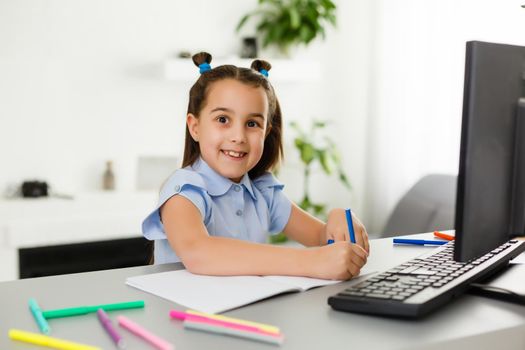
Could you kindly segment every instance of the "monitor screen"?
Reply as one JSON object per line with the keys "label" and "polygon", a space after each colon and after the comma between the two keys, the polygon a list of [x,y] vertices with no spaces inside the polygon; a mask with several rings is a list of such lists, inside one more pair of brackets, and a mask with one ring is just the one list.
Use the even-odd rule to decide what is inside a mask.
{"label": "monitor screen", "polygon": [[456,237],[454,258],[458,261],[467,261],[485,254],[510,239],[511,234],[523,233],[523,202],[524,196],[515,194],[523,191],[523,174],[519,174],[519,163],[524,154],[519,152],[519,142],[525,134],[516,130],[524,124],[518,122],[520,98],[524,97],[525,47],[473,41],[467,43],[460,156],[456,204],[456,214],[455,221]]}

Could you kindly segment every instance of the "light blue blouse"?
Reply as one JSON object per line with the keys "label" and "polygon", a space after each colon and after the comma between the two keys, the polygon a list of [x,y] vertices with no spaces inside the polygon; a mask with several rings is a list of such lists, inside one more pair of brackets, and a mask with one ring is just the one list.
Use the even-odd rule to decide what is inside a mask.
{"label": "light blue blouse", "polygon": [[291,211],[291,202],[284,194],[282,190],[284,185],[278,182],[270,172],[266,173],[251,181],[246,173],[239,183],[235,183],[217,173],[203,160],[199,159],[191,166],[175,171],[162,187],[157,208],[142,223],[143,236],[149,240],[155,240],[155,263],[158,264],[181,261],[169,245],[160,216],[160,207],[170,198],[175,195],[180,195],[190,200],[200,211],[204,223],[210,236],[230,237],[253,242],[266,243],[269,235],[281,232],[287,224]]}

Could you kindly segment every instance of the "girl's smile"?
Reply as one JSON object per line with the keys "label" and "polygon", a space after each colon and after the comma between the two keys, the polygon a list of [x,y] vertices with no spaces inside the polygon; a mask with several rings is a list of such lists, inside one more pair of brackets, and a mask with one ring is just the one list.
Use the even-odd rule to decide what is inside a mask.
{"label": "girl's smile", "polygon": [[269,108],[267,94],[263,88],[251,86],[232,79],[224,79],[210,85],[205,105],[198,116],[188,113],[187,120],[188,128],[193,139],[198,142],[201,156],[211,168],[223,176],[235,182],[239,182],[245,174],[255,166],[262,156],[265,138],[267,133],[268,115]]}
{"label": "girl's smile", "polygon": [[244,157],[247,153],[245,152],[241,152],[231,151],[223,150],[223,153],[233,158],[239,159]]}

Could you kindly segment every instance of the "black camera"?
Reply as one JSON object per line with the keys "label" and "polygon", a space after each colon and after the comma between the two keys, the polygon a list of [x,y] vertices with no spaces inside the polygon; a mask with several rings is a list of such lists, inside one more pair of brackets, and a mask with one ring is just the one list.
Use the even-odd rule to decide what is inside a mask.
{"label": "black camera", "polygon": [[28,198],[32,198],[43,197],[48,196],[48,185],[46,182],[34,181],[25,181],[24,183],[23,181],[21,188],[22,196]]}

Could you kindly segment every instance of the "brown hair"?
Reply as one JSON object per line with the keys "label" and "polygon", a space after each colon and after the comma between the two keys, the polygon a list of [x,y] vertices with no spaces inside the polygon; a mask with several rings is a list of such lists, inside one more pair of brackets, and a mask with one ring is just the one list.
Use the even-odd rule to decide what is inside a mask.
{"label": "brown hair", "polygon": [[[250,178],[254,179],[266,172],[271,170],[277,167],[283,155],[282,134],[282,117],[279,103],[272,86],[268,80],[263,74],[259,73],[262,69],[269,71],[271,67],[270,63],[262,60],[256,60],[252,63],[251,68],[242,68],[231,65],[223,65],[203,72],[190,90],[187,114],[192,114],[197,118],[205,105],[208,92],[211,84],[218,81],[226,79],[233,79],[253,87],[262,87],[268,96],[269,106],[268,125],[269,131],[264,142],[264,149],[261,158],[254,168],[249,171]],[[190,166],[199,158],[200,154],[199,144],[192,137],[186,124],[185,146],[182,167]],[[209,53],[201,52],[192,57],[194,64],[199,67],[202,64],[210,64],[212,57]]]}

